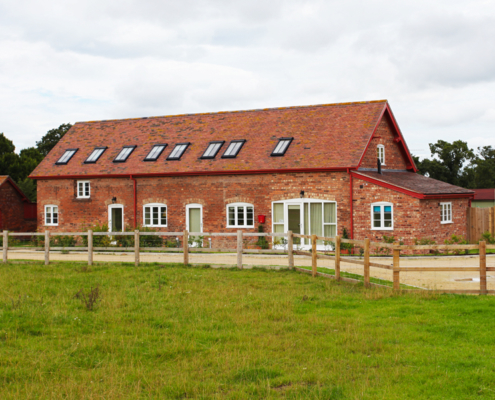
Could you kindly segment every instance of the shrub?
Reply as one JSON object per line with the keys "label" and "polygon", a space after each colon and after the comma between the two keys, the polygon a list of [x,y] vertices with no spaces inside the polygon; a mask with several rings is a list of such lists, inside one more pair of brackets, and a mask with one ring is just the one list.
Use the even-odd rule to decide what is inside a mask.
{"label": "shrub", "polygon": [[[261,247],[261,249],[267,249],[269,248],[269,244],[265,236],[260,236],[255,244]],[[263,225],[259,224],[258,228],[258,232],[263,234],[264,230]]]}
{"label": "shrub", "polygon": [[[453,234],[450,239],[446,239],[444,242],[445,244],[450,245],[455,245],[468,244],[468,241],[464,239],[462,235],[456,236],[458,235]],[[457,249],[453,250],[454,254],[460,254],[461,250]],[[466,249],[464,254],[468,254],[469,252],[470,251]]]}
{"label": "shrub", "polygon": [[483,233],[480,239],[480,240],[485,241],[490,244],[495,244],[495,236],[494,236],[488,231],[487,231]]}
{"label": "shrub", "polygon": [[[340,245],[340,249],[343,250],[351,250],[353,247],[354,246],[350,243],[341,243]],[[344,239],[349,239],[349,236],[346,228],[344,226],[343,230],[342,237]]]}
{"label": "shrub", "polygon": [[[415,242],[415,245],[435,245],[436,243],[436,241],[432,239],[428,238],[416,238],[414,242]],[[433,251],[435,255],[439,254],[439,250],[435,250]]]}
{"label": "shrub", "polygon": [[74,247],[76,243],[76,238],[75,236],[63,235],[59,235],[51,237],[50,241],[50,245],[56,247]]}
{"label": "shrub", "polygon": [[[96,247],[109,247],[110,245],[111,240],[109,236],[93,236],[93,246]],[[97,224],[88,227],[84,227],[83,230],[87,230],[90,229],[94,232],[108,232],[108,224],[105,223],[101,225]],[[88,245],[88,240],[87,236],[82,236],[82,240],[85,247],[89,246]]]}

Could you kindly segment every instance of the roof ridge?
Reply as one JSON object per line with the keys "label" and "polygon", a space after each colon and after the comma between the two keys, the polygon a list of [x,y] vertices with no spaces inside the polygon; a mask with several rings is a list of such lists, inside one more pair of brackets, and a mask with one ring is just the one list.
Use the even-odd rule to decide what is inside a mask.
{"label": "roof ridge", "polygon": [[257,109],[237,110],[200,113],[179,114],[158,116],[142,117],[131,118],[115,119],[103,120],[81,121],[75,123],[74,125],[81,124],[123,121],[141,120],[157,118],[167,118],[191,116],[216,115],[223,114],[245,113],[249,112],[270,111],[296,109],[302,109],[316,107],[346,106],[365,104],[386,103],[389,101],[384,99],[382,100],[360,101],[353,102],[333,103],[299,106],[278,107]]}

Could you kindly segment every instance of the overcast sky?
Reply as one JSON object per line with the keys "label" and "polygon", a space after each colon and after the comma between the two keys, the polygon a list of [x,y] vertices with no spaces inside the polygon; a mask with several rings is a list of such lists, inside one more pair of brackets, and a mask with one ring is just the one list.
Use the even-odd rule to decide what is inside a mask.
{"label": "overcast sky", "polygon": [[0,0],[0,131],[15,142],[17,150],[34,145],[48,130],[68,122],[258,108],[388,99],[411,151],[416,155],[429,156],[428,144],[440,140],[465,140],[472,147],[495,144],[495,0],[376,1],[230,0],[138,0],[107,1],[103,0],[26,1]]}

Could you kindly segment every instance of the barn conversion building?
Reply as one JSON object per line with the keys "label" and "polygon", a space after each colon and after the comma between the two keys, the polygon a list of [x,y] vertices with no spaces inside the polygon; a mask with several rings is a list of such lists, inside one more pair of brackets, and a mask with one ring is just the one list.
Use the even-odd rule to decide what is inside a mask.
{"label": "barn conversion building", "polygon": [[32,203],[12,179],[10,176],[0,176],[0,231],[6,230],[14,232],[34,232],[37,228],[36,216],[37,217],[36,203]]}
{"label": "barn conversion building", "polygon": [[286,232],[332,236],[346,229],[351,238],[381,240],[384,234],[412,243],[415,238],[426,237],[441,241],[453,234],[466,235],[466,212],[474,192],[419,175],[406,143],[387,101],[373,101],[311,106],[87,122],[76,123],[30,176],[38,181],[38,228],[60,231],[79,231],[94,224],[108,223],[111,231],[120,231],[126,227],[147,226],[166,231],[218,232],[257,231],[258,223],[264,221],[265,231]]}

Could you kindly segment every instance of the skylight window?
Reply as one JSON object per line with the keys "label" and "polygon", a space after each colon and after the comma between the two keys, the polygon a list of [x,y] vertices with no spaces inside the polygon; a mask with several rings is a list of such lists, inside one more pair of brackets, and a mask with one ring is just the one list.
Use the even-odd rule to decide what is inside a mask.
{"label": "skylight window", "polygon": [[167,144],[156,144],[158,145],[154,145],[149,154],[145,157],[144,161],[156,161],[163,151],[166,148]]}
{"label": "skylight window", "polygon": [[171,153],[167,158],[167,160],[180,160],[181,157],[189,145],[191,143],[180,143],[178,144],[177,144]]}
{"label": "skylight window", "polygon": [[96,147],[90,155],[84,162],[85,163],[96,163],[99,158],[107,148],[108,147]]}
{"label": "skylight window", "polygon": [[222,156],[222,158],[235,158],[238,154],[246,140],[234,140],[233,139]]}
{"label": "skylight window", "polygon": [[65,152],[55,164],[60,165],[64,165],[68,163],[72,157],[78,150],[77,148],[75,149],[67,149]]}
{"label": "skylight window", "polygon": [[280,138],[278,143],[277,145],[271,154],[271,156],[283,156],[286,152],[289,146],[293,139],[294,138]]}
{"label": "skylight window", "polygon": [[225,142],[226,141],[212,141],[214,142],[210,142],[206,150],[202,156],[201,159],[214,159],[218,152]]}
{"label": "skylight window", "polygon": [[125,162],[129,156],[137,146],[133,145],[135,146],[124,146],[121,151],[113,161],[114,162],[116,163],[121,162]]}

